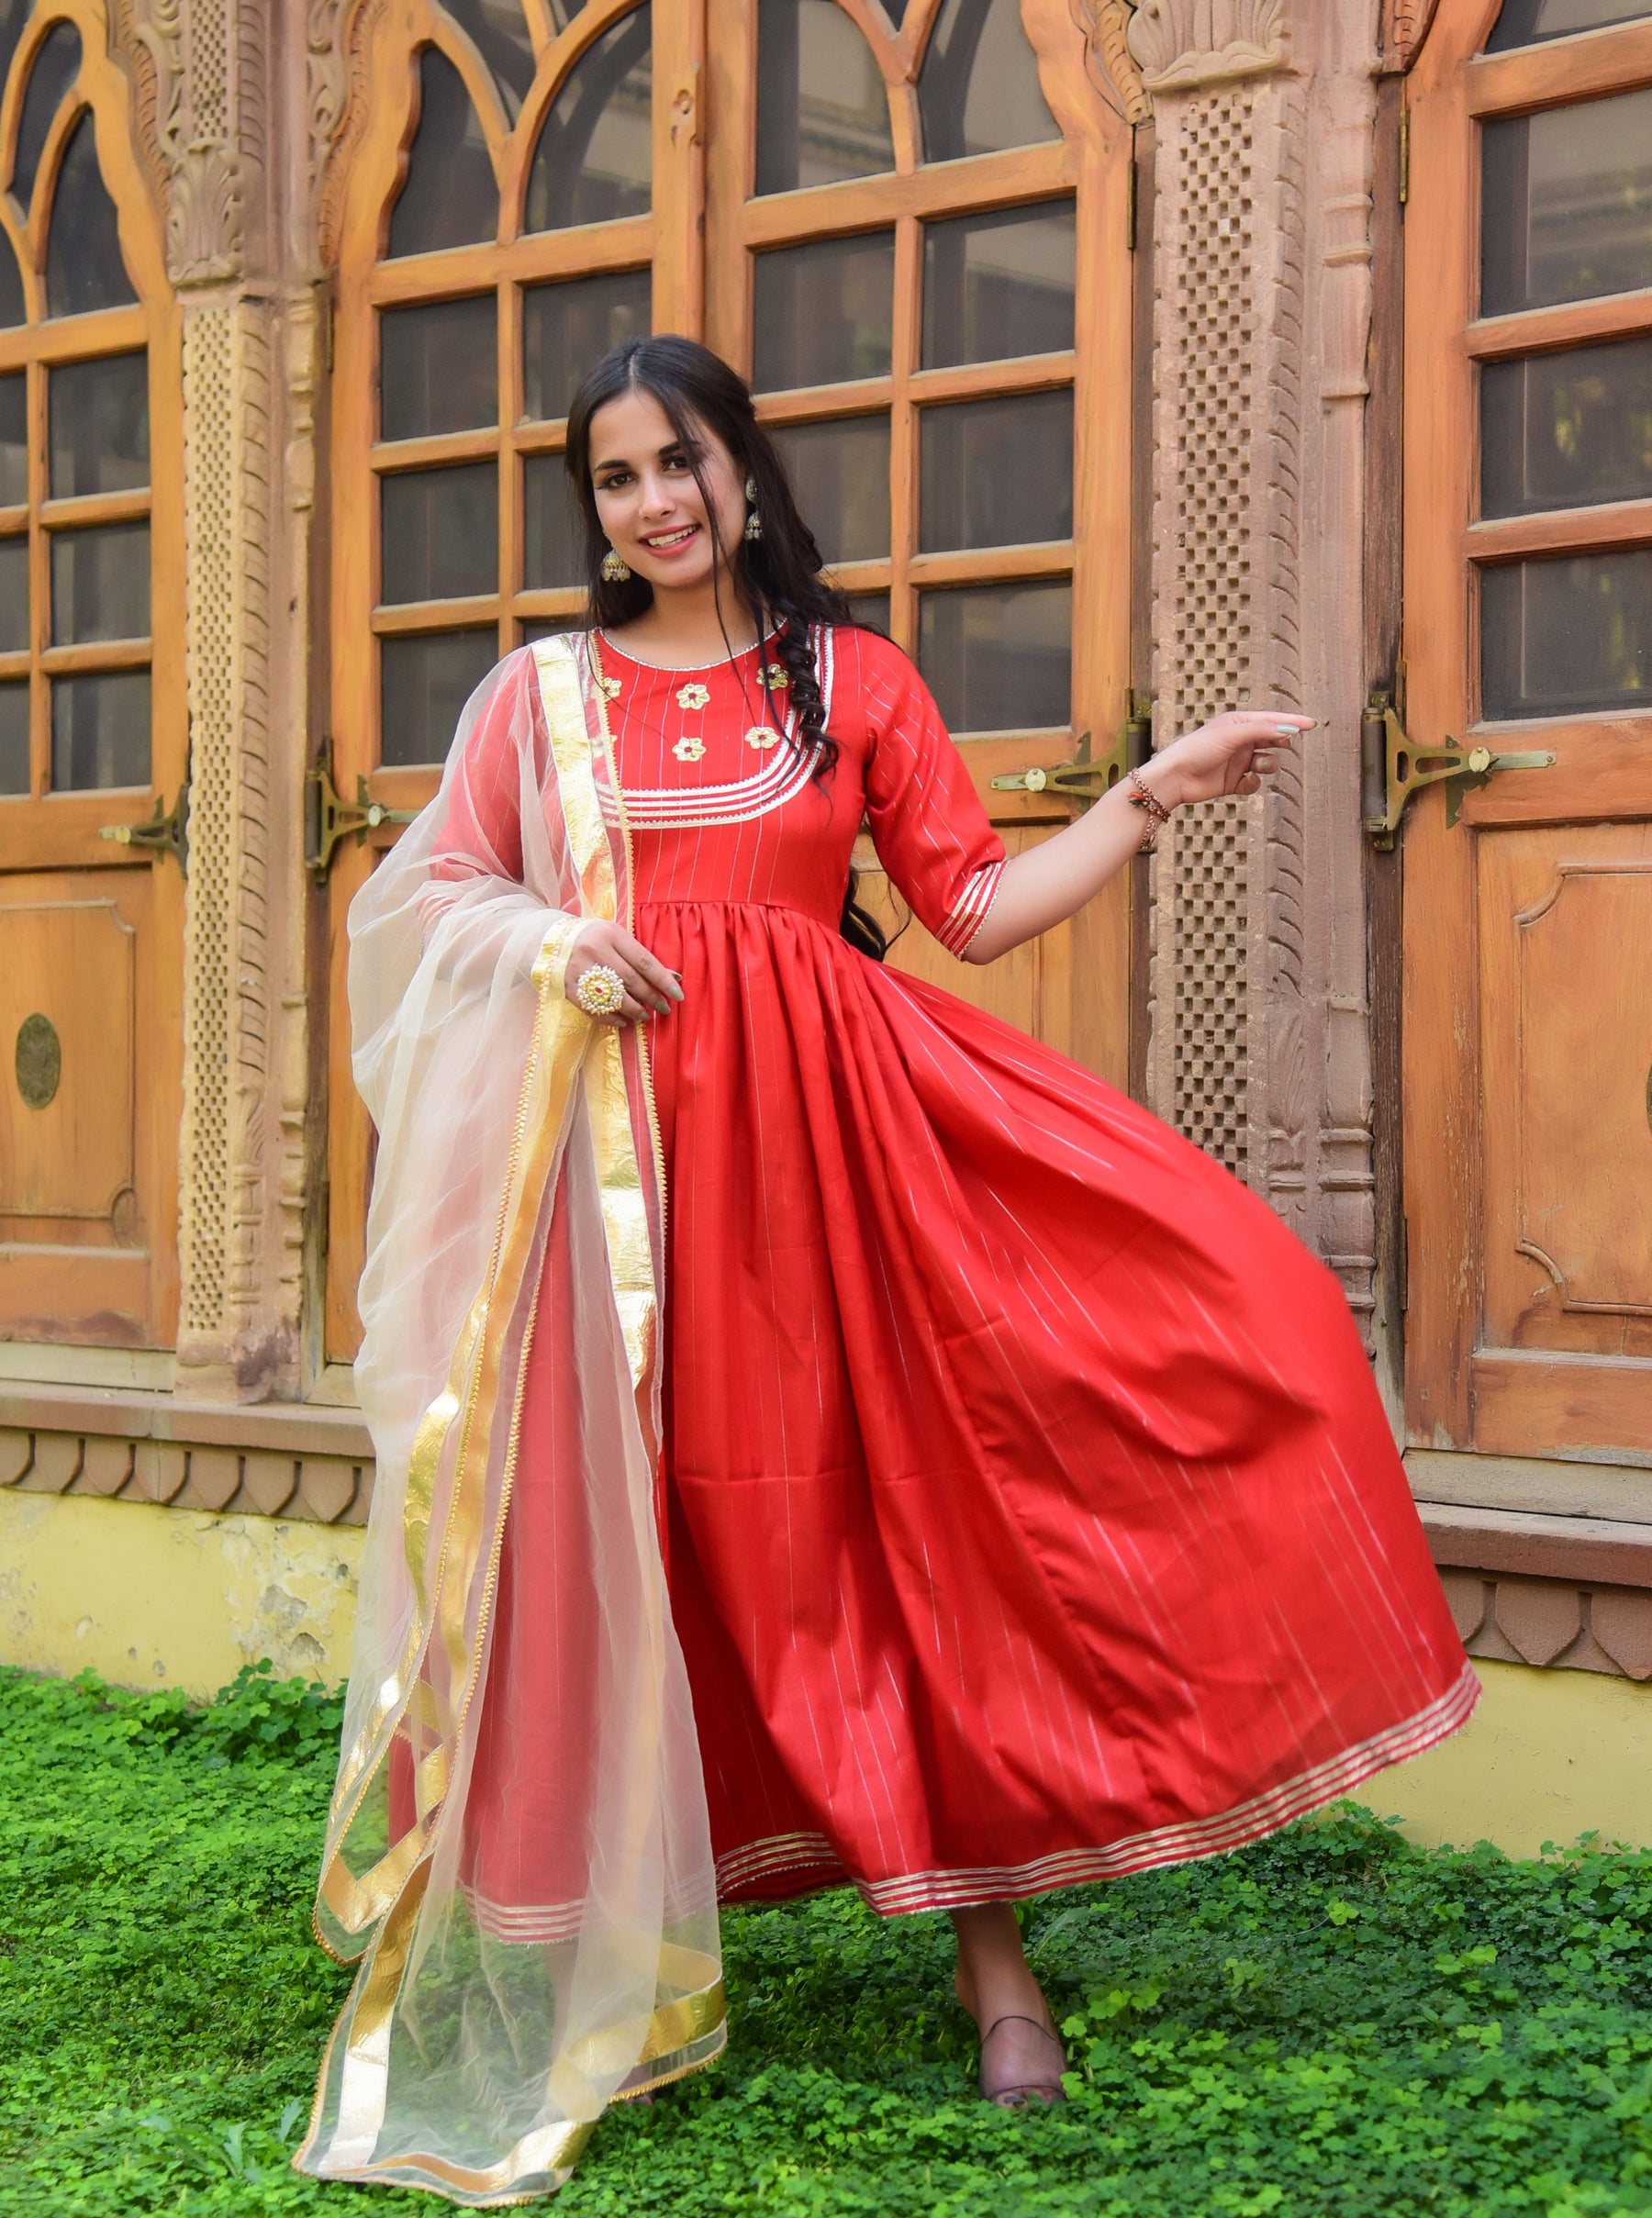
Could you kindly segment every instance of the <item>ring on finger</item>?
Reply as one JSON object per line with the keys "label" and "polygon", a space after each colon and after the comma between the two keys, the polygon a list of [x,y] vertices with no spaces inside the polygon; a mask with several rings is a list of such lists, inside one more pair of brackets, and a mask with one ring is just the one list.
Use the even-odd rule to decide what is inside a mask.
{"label": "ring on finger", "polygon": [[579,1007],[589,1016],[599,1018],[617,1016],[622,1009],[627,989],[619,973],[608,964],[593,964],[583,973],[574,989],[574,998]]}

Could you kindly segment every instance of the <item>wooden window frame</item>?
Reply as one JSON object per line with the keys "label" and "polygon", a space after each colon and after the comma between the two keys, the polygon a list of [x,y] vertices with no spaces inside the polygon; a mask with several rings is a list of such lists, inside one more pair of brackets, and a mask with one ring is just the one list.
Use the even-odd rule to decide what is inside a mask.
{"label": "wooden window frame", "polygon": [[[1525,1455],[1577,1452],[1535,1437],[1526,1418],[1500,1434],[1505,1395],[1521,1351],[1479,1347],[1488,1298],[1483,1196],[1487,1135],[1500,1133],[1507,1105],[1482,1098],[1481,874],[1473,842],[1480,831],[1646,819],[1652,710],[1576,714],[1494,721],[1480,718],[1479,574],[1486,565],[1528,555],[1652,544],[1652,501],[1626,501],[1496,519],[1479,518],[1479,372],[1485,362],[1652,331],[1652,288],[1490,317],[1479,315],[1480,129],[1486,122],[1652,85],[1652,20],[1608,27],[1495,55],[1482,52],[1501,0],[1444,0],[1405,86],[1410,189],[1406,212],[1403,466],[1404,716],[1412,741],[1423,747],[1448,733],[1510,748],[1553,751],[1552,768],[1507,771],[1457,797],[1449,826],[1443,795],[1426,794],[1410,807],[1405,838],[1401,976],[1406,1025],[1403,1134],[1405,1210],[1412,1235],[1406,1324],[1407,1431],[1419,1445]],[[1606,1380],[1593,1400],[1579,1370],[1579,1421],[1604,1443],[1634,1433],[1623,1385]]]}

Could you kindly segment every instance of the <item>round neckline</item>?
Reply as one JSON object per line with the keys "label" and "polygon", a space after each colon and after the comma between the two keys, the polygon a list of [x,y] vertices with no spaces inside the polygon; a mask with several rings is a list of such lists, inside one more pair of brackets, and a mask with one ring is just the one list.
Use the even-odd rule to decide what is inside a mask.
{"label": "round neckline", "polygon": [[731,657],[724,655],[702,665],[664,665],[649,661],[631,651],[620,647],[598,626],[595,634],[602,647],[638,667],[662,674],[691,675],[729,666],[731,660],[736,663],[766,648],[771,641],[777,636],[777,630],[772,630]]}

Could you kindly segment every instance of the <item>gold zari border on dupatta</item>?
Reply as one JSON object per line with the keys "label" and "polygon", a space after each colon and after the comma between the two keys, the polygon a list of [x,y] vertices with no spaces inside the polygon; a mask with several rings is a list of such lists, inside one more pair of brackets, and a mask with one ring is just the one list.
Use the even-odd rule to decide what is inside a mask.
{"label": "gold zari border on dupatta", "polygon": [[[618,803],[607,717],[590,731],[576,654],[570,641],[552,638],[532,650],[569,850],[580,883],[581,912],[552,922],[530,975],[538,1002],[488,1275],[461,1329],[443,1390],[423,1413],[410,1451],[402,1542],[417,1604],[401,1655],[360,1735],[340,1762],[318,1893],[344,1934],[366,1936],[355,1983],[327,2048],[299,2169],[315,2150],[326,2091],[338,2071],[339,2101],[325,2176],[431,2187],[468,2204],[525,2201],[564,2182],[595,2128],[591,2119],[567,2119],[532,2130],[496,2165],[473,2168],[425,2151],[374,2159],[387,2099],[392,2023],[428,1882],[435,1834],[480,1673],[516,1462],[518,1424],[538,1300],[534,1295],[519,1350],[498,1509],[490,1532],[484,1532],[484,1500],[509,1337],[539,1243],[548,1193],[575,1097],[582,1080],[608,1248],[611,1292],[642,1413],[658,1350],[659,1280],[619,1028],[594,1024],[562,991],[566,964],[583,923],[617,915],[619,889],[593,760],[595,740]],[[639,2049],[635,2024],[583,2039],[570,2079],[631,2066],[619,2091],[629,2100],[712,2061],[726,2042],[724,1989],[716,1957],[663,1942],[656,2004]],[[344,1839],[387,1761],[398,1725],[409,1718],[437,1738],[415,1769],[415,1822],[376,1864],[358,1877],[343,1860]],[[456,1421],[461,1425],[441,1551],[430,1572],[431,1528],[441,1463]],[[446,1722],[422,1666],[431,1640],[439,1641],[462,1699]],[[486,1543],[486,1587],[473,1633],[464,1620]],[[642,1065],[650,1142],[655,1137],[644,1061]],[[317,1939],[339,1958],[317,1921]]]}

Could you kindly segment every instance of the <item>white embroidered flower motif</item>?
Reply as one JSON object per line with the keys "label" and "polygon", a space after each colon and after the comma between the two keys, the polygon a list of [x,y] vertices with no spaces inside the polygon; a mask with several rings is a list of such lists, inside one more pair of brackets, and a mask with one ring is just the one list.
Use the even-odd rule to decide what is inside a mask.
{"label": "white embroidered flower motif", "polygon": [[709,687],[698,681],[684,684],[677,691],[676,699],[680,708],[686,711],[703,710],[709,703],[710,696]]}
{"label": "white embroidered flower motif", "polygon": [[600,676],[597,681],[598,686],[608,699],[613,700],[619,697],[622,690],[622,681],[616,677]]}
{"label": "white embroidered flower motif", "polygon": [[773,691],[779,691],[787,688],[789,683],[789,674],[784,665],[776,663],[768,665],[765,674],[769,687]]}
{"label": "white embroidered flower motif", "polygon": [[759,751],[766,751],[780,743],[782,734],[772,727],[760,725],[748,730],[745,735],[745,741],[748,745]]}
{"label": "white embroidered flower motif", "polygon": [[686,763],[697,762],[704,757],[707,752],[705,742],[697,736],[686,735],[675,742],[672,751],[676,760]]}

